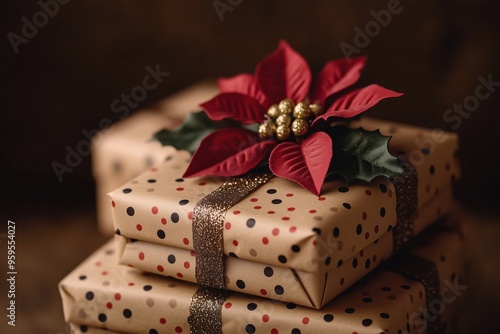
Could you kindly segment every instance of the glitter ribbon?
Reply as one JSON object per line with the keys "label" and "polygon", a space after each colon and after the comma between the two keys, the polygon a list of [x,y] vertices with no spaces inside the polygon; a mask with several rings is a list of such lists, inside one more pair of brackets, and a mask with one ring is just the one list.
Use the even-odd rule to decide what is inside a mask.
{"label": "glitter ribbon", "polygon": [[206,196],[197,203],[193,212],[193,246],[196,253],[196,258],[195,271],[196,279],[199,284],[221,289],[226,289],[224,281],[224,254],[223,225],[226,213],[231,207],[240,201],[252,191],[269,180],[273,174],[265,173],[261,173],[235,178],[223,183],[220,187]]}
{"label": "glitter ribbon", "polygon": [[[396,264],[390,269],[412,280],[417,281],[423,284],[425,289],[426,297],[427,310],[430,310],[431,303],[435,303],[441,300],[439,280],[438,272],[436,266],[433,262],[412,254],[403,254],[402,258],[401,258],[395,262]],[[440,333],[440,312],[438,312],[427,322],[427,333],[431,334]]]}
{"label": "glitter ribbon", "polygon": [[418,180],[415,168],[409,163],[405,161],[401,161],[405,172],[402,175],[390,178],[395,187],[396,195],[396,204],[397,224],[392,228],[393,238],[393,246],[395,252],[400,250],[414,235],[414,215],[417,211],[418,199],[417,191],[418,185]]}
{"label": "glitter ribbon", "polygon": [[225,300],[230,296],[230,292],[226,290],[218,290],[206,287],[200,287],[192,297],[189,309],[189,313],[188,322],[190,326],[190,334],[207,334],[222,333],[222,306]]}

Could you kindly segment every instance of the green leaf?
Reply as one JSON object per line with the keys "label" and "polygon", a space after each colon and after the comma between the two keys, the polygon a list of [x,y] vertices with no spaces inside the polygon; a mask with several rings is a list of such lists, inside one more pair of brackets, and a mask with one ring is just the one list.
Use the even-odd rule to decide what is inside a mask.
{"label": "green leaf", "polygon": [[216,121],[210,120],[204,111],[190,113],[187,117],[182,125],[174,129],[163,129],[153,134],[152,140],[158,140],[163,146],[170,145],[180,150],[186,150],[192,153],[197,149],[201,140],[209,134],[219,129],[231,127],[241,127],[240,123],[230,120]]}
{"label": "green leaf", "polygon": [[330,129],[329,133],[332,138],[333,146],[333,154],[328,175],[339,174],[344,177],[348,183],[356,180],[360,180],[369,182],[373,179],[380,176],[391,177],[403,174],[403,168],[397,157],[393,156],[388,149],[388,144],[391,137],[382,135],[378,130],[374,131],[368,131],[361,128],[355,129],[350,129],[343,126],[337,126]]}

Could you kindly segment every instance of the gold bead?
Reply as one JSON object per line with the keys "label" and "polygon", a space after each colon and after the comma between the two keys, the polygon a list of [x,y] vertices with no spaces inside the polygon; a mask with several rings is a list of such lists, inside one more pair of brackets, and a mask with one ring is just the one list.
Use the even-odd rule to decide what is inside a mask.
{"label": "gold bead", "polygon": [[270,121],[267,121],[261,124],[260,125],[258,130],[259,136],[259,137],[264,139],[267,138],[271,138],[276,132],[276,126],[274,122]]}
{"label": "gold bead", "polygon": [[293,112],[293,116],[296,118],[302,119],[306,119],[310,117],[311,115],[311,110],[307,104],[303,102],[299,102],[295,107]]}
{"label": "gold bead", "polygon": [[295,105],[293,101],[289,99],[285,99],[281,101],[280,100],[279,107],[278,105],[281,114],[291,114]]}
{"label": "gold bead", "polygon": [[287,114],[282,114],[276,119],[276,123],[278,126],[283,125],[287,127],[289,127],[292,121],[291,116]]}
{"label": "gold bead", "polygon": [[290,127],[282,125],[279,125],[276,130],[276,135],[279,140],[285,140],[289,138],[291,134],[291,132]]}
{"label": "gold bead", "polygon": [[312,112],[315,116],[317,116],[321,114],[323,110],[321,105],[316,103],[312,103],[314,104],[309,104],[309,107]]}
{"label": "gold bead", "polygon": [[277,118],[279,116],[280,112],[278,105],[279,104],[274,104],[270,106],[267,112],[267,115],[273,118]]}
{"label": "gold bead", "polygon": [[307,120],[301,119],[295,119],[292,124],[292,132],[297,136],[301,136],[306,135],[310,128],[309,122]]}

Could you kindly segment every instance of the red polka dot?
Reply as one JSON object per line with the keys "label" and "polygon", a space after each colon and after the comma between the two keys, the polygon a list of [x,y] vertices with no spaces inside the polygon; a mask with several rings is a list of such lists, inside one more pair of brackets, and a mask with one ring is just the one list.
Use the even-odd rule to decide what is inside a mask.
{"label": "red polka dot", "polygon": [[368,213],[364,212],[362,214],[362,219],[365,220],[367,219],[367,214]]}
{"label": "red polka dot", "polygon": [[175,327],[176,334],[177,333],[182,333],[183,330],[182,329],[180,326],[179,326]]}
{"label": "red polka dot", "polygon": [[370,235],[369,232],[366,232],[365,235],[365,239],[368,239]]}
{"label": "red polka dot", "polygon": [[279,235],[279,229],[278,228],[274,228],[272,231],[272,235],[275,236]]}
{"label": "red polka dot", "polygon": [[437,187],[435,191],[435,195],[436,197],[439,193],[439,189]]}
{"label": "red polka dot", "polygon": [[179,272],[175,275],[178,276],[176,277],[183,278],[183,274]]}
{"label": "red polka dot", "polygon": [[138,231],[142,231],[142,225],[141,224],[137,224],[136,227],[136,228]]}
{"label": "red polka dot", "polygon": [[233,242],[232,242],[234,246],[238,246],[238,241],[237,240],[233,240]]}
{"label": "red polka dot", "polygon": [[422,291],[419,291],[419,298],[422,299],[423,298],[423,294]]}
{"label": "red polka dot", "polygon": [[364,255],[364,250],[361,250],[359,253],[360,257],[363,257]]}
{"label": "red polka dot", "polygon": [[286,197],[292,197],[295,195],[292,193],[288,193],[287,195],[286,193]]}
{"label": "red polka dot", "polygon": [[274,214],[276,212],[272,211],[269,211],[266,213],[270,214]]}
{"label": "red polka dot", "polygon": [[286,209],[289,211],[295,211],[295,208],[294,207],[290,207]]}
{"label": "red polka dot", "polygon": [[266,245],[270,242],[269,241],[267,237],[263,237],[262,239],[262,243]]}
{"label": "red polka dot", "polygon": [[188,219],[191,220],[193,219],[193,213],[191,210],[188,214]]}
{"label": "red polka dot", "polygon": [[283,220],[285,221],[290,220],[290,218],[285,216],[286,217],[282,217],[282,221]]}
{"label": "red polka dot", "polygon": [[344,277],[341,277],[340,281],[340,285],[343,285],[345,280]]}
{"label": "red polka dot", "polygon": [[191,256],[195,256],[195,254],[196,254],[194,250],[191,250],[190,253]]}
{"label": "red polka dot", "polygon": [[166,322],[167,322],[165,318],[160,318],[159,321],[161,324],[166,324]]}
{"label": "red polka dot", "polygon": [[136,284],[132,282],[131,282],[127,284],[129,285],[127,286],[133,286]]}
{"label": "red polka dot", "polygon": [[114,201],[111,201],[112,208],[113,207],[117,206],[116,205]]}
{"label": "red polka dot", "polygon": [[271,334],[279,334],[279,333],[278,329],[274,328],[271,330]]}
{"label": "red polka dot", "polygon": [[375,256],[374,254],[372,258],[373,262],[376,262],[377,258],[376,254]]}
{"label": "red polka dot", "polygon": [[102,273],[101,271],[101,275],[105,275],[103,276],[108,275],[108,272],[107,271],[103,271]]}
{"label": "red polka dot", "polygon": [[316,246],[317,245],[317,241],[315,240],[312,241],[313,246]]}
{"label": "red polka dot", "polygon": [[99,261],[98,261],[94,264],[97,266],[101,266],[102,263]]}
{"label": "red polka dot", "polygon": [[154,205],[151,209],[151,211],[153,214],[157,214],[158,212],[158,208],[155,206]]}
{"label": "red polka dot", "polygon": [[236,210],[232,212],[234,213],[232,214],[237,215],[241,213],[239,210]]}
{"label": "red polka dot", "polygon": [[113,307],[112,303],[110,302],[109,301],[106,305],[107,308],[110,309]]}
{"label": "red polka dot", "polygon": [[142,252],[141,251],[138,255],[138,256],[140,260],[144,260],[145,256],[146,255]]}
{"label": "red polka dot", "polygon": [[155,167],[151,168],[150,167],[150,171],[154,172],[157,171],[157,168]]}
{"label": "red polka dot", "polygon": [[185,245],[189,245],[189,239],[187,238],[183,238],[183,242]]}
{"label": "red polka dot", "polygon": [[297,227],[293,226],[291,228],[290,226],[290,230],[289,228],[290,233],[294,233],[297,229]]}
{"label": "red polka dot", "polygon": [[166,218],[162,218],[161,221],[162,224],[165,225],[167,224],[167,222]]}
{"label": "red polka dot", "polygon": [[323,201],[327,199],[326,198],[322,196],[318,198],[319,201]]}
{"label": "red polka dot", "polygon": [[317,210],[313,210],[315,209],[311,210],[310,209],[309,213],[313,214],[317,212]]}
{"label": "red polka dot", "polygon": [[250,201],[253,202],[257,202],[258,200],[258,198],[251,198]]}
{"label": "red polka dot", "polygon": [[190,263],[186,261],[185,261],[183,265],[184,265],[184,268],[189,269],[190,267]]}
{"label": "red polka dot", "polygon": [[179,187],[175,189],[178,191],[182,191],[185,189],[183,187]]}
{"label": "red polka dot", "polygon": [[261,289],[260,292],[262,295],[267,295],[267,291],[265,289]]}
{"label": "red polka dot", "polygon": [[372,192],[371,194],[371,190],[367,190],[369,189],[365,190],[365,194],[369,196],[371,196]]}
{"label": "red polka dot", "polygon": [[225,225],[225,229],[228,230],[231,228],[231,223],[230,222],[226,222]]}
{"label": "red polka dot", "polygon": [[121,298],[121,294],[119,293],[115,293],[114,297],[115,299],[115,300],[119,301]]}
{"label": "red polka dot", "polygon": [[304,317],[302,320],[302,323],[306,325],[307,324],[309,323],[310,319],[308,317]]}
{"label": "red polka dot", "polygon": [[262,208],[261,206],[253,206],[255,207],[253,208],[258,210]]}
{"label": "red polka dot", "polygon": [[225,303],[224,307],[227,309],[231,308],[232,304],[233,303],[228,302],[226,303]]}
{"label": "red polka dot", "polygon": [[374,230],[375,233],[378,233],[379,231],[379,226],[377,225],[375,225]]}
{"label": "red polka dot", "polygon": [[164,267],[160,265],[159,266],[158,264],[157,269],[159,272],[164,272]]}
{"label": "red polka dot", "polygon": [[262,317],[262,321],[264,322],[268,322],[269,320],[269,315],[268,314],[264,314]]}

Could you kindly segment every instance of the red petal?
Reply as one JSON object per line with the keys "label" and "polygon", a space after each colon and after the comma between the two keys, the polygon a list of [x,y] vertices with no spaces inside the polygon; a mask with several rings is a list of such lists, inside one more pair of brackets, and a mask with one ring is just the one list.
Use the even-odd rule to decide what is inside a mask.
{"label": "red petal", "polygon": [[319,195],[323,183],[333,154],[331,138],[325,132],[316,132],[303,141],[301,145],[290,142],[285,142],[278,145],[271,154],[269,160],[270,170],[277,176],[291,180],[299,184],[316,195]]}
{"label": "red petal", "polygon": [[277,103],[286,98],[290,98],[296,102],[302,101],[307,97],[311,82],[311,73],[308,65],[304,59],[284,41],[281,41],[277,49],[257,65],[256,72],[256,79],[259,86],[268,99],[270,103]]}
{"label": "red petal", "polygon": [[389,90],[376,84],[372,84],[363,88],[352,91],[338,98],[329,108],[324,114],[316,118],[314,122],[319,119],[324,119],[326,120],[331,117],[336,117],[351,118],[363,112],[377,104],[382,99],[402,96],[404,94]]}
{"label": "red petal", "polygon": [[212,99],[200,105],[206,112],[209,118],[213,120],[220,120],[228,118],[232,119],[244,124],[249,124],[261,122],[265,119],[264,115],[265,111],[262,105],[255,99],[247,95],[239,93],[220,93]]}
{"label": "red petal", "polygon": [[317,101],[323,104],[326,98],[352,85],[358,81],[367,58],[363,56],[352,59],[354,60],[341,59],[330,61],[324,66],[317,79],[312,96],[312,101],[315,102]]}
{"label": "red petal", "polygon": [[221,92],[235,92],[251,96],[260,102],[261,104],[266,105],[268,104],[265,96],[262,92],[258,86],[256,81],[253,75],[249,74],[242,74],[229,78],[219,78],[217,82]]}
{"label": "red petal", "polygon": [[272,140],[261,141],[256,133],[244,129],[236,128],[229,128],[216,131],[208,135],[202,140],[198,149],[194,154],[190,163],[183,177],[193,177],[211,175],[224,177],[244,174],[259,164],[276,145],[276,141]]}

